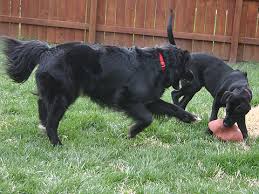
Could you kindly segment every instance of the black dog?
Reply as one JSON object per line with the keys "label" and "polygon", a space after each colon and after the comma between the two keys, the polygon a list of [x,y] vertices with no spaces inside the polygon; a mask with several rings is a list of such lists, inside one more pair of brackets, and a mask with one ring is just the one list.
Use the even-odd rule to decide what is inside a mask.
{"label": "black dog", "polygon": [[[178,105],[185,109],[188,103],[197,92],[204,86],[210,93],[214,98],[211,115],[210,117],[210,121],[217,119],[218,112],[220,107],[226,107],[226,116],[224,119],[224,126],[229,127],[237,123],[245,139],[248,136],[245,121],[245,116],[249,111],[251,109],[250,102],[252,98],[252,93],[249,87],[247,78],[247,74],[242,72],[238,70],[234,70],[223,61],[215,57],[205,54],[191,54],[191,58],[186,68],[192,71],[194,78],[191,82],[184,80],[181,81],[182,85],[181,89],[172,92],[172,97],[174,104]],[[172,30],[172,16],[171,14],[168,26],[169,40],[171,44],[175,44],[173,35]],[[209,131],[210,135],[213,132]],[[180,97],[182,99],[179,101]]]}
{"label": "black dog", "polygon": [[193,79],[192,73],[185,69],[185,65],[188,63],[190,56],[188,52],[177,48],[172,45],[168,45],[155,48],[122,48],[113,46],[93,45],[89,45],[75,42],[63,44],[51,48],[45,43],[38,41],[20,41],[3,36],[2,40],[5,44],[4,52],[8,60],[6,65],[8,75],[15,81],[19,83],[25,82],[29,77],[36,65],[39,64],[36,73],[36,80],[39,98],[38,103],[40,120],[42,125],[46,127],[47,134],[52,144],[56,145],[61,143],[57,131],[59,123],[66,110],[77,98],[81,94],[88,96],[93,100],[100,104],[124,111],[136,121],[136,124],[130,129],[129,134],[130,138],[134,137],[153,122],[152,113],[160,115],[174,116],[185,122],[191,122],[196,120],[195,116],[185,111],[181,108],[163,101],[160,98],[164,92],[165,88],[172,86],[178,88],[180,79]]}

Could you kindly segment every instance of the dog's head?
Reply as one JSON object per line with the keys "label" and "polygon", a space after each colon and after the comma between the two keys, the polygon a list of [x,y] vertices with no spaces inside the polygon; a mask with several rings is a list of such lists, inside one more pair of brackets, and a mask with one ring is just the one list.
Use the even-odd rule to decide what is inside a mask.
{"label": "dog's head", "polygon": [[234,125],[240,117],[243,117],[250,111],[251,107],[250,103],[252,98],[252,93],[250,89],[246,88],[240,88],[242,89],[237,89],[232,92],[228,91],[225,92],[222,97],[221,102],[221,103],[226,105],[226,117],[225,117],[223,122],[225,127],[230,127]]}
{"label": "dog's head", "polygon": [[186,68],[188,64],[191,57],[189,52],[176,47],[170,44],[169,45],[162,47],[161,50],[165,60],[166,66],[166,72],[168,80],[168,83],[175,89],[179,89],[179,81],[183,79],[191,81],[193,78],[193,74],[190,70]]}

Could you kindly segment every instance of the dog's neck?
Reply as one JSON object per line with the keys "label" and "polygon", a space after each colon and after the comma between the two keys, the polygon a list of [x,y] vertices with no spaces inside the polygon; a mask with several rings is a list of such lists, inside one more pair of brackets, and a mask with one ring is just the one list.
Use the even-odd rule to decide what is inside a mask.
{"label": "dog's neck", "polygon": [[164,58],[162,54],[163,53],[159,53],[159,58],[162,72],[164,73],[166,69],[166,64],[164,60]]}

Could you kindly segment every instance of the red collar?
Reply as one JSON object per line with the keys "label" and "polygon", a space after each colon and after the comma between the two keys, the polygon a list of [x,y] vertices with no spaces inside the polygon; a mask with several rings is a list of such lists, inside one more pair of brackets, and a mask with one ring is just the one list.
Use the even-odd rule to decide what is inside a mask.
{"label": "red collar", "polygon": [[160,63],[162,71],[163,72],[165,72],[166,67],[166,63],[165,62],[162,54],[160,52],[159,54]]}

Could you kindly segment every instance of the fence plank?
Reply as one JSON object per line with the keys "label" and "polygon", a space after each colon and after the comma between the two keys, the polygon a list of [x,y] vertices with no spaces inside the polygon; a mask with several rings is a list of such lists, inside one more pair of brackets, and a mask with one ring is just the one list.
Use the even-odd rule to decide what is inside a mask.
{"label": "fence plank", "polygon": [[[116,0],[107,0],[106,2],[106,6],[105,19],[106,17],[105,25],[109,26],[113,26],[115,25],[116,7]],[[105,38],[104,43],[107,44],[112,45],[114,44],[115,36],[115,32],[106,32],[105,34]]]}
{"label": "fence plank", "polygon": [[[203,34],[205,31],[205,25],[206,8],[205,10],[206,4],[206,0],[196,0],[196,6],[195,23],[195,28],[194,32],[197,33]],[[202,51],[202,47],[204,43],[204,41],[194,40],[193,43],[192,51],[195,52],[200,52]]]}
{"label": "fence plank", "polygon": [[[234,63],[236,60],[239,61],[243,61],[244,59],[243,57],[245,44],[239,44],[238,48],[236,45],[237,44],[238,44],[239,39],[246,36],[246,32],[247,28],[246,29],[247,24],[246,19],[247,21],[248,2],[249,1],[243,1],[243,6],[241,7],[240,5],[242,12],[241,14],[240,25],[239,29],[236,26],[234,20],[234,26],[232,38],[231,53],[230,58],[230,62]],[[238,33],[234,30],[240,30],[239,34],[240,34],[238,39],[237,36],[237,35],[233,33]],[[237,17],[235,17],[236,22],[238,22],[239,24],[239,21]],[[235,54],[236,51],[237,53],[237,59],[235,59],[236,55]],[[235,39],[235,45],[233,42]],[[242,0],[238,0],[240,1]],[[236,8],[237,10],[237,7]],[[237,51],[236,50],[237,48]]]}
{"label": "fence plank", "polygon": [[[144,28],[147,29],[153,30],[154,28],[154,17],[156,10],[156,0],[147,0],[148,2],[147,4],[146,2],[145,13],[146,13],[145,16],[145,23]],[[145,46],[154,46],[154,36],[145,36],[144,39]]]}
{"label": "fence plank", "polygon": [[[195,10],[196,8],[196,1],[181,0],[176,2],[176,6],[175,27],[175,31],[180,32],[187,32],[192,33],[194,29]],[[190,51],[192,51],[192,40],[188,40],[180,39],[182,40],[177,40],[177,46],[186,49]]]}
{"label": "fence plank", "polygon": [[97,11],[97,0],[91,0],[91,9],[90,14],[89,29],[89,36],[88,40],[90,43],[94,43],[96,40],[96,27]]}
{"label": "fence plank", "polygon": [[[205,34],[214,34],[215,17],[216,9],[216,3],[218,3],[214,0],[207,0],[206,7],[205,24]],[[213,42],[205,41],[204,41],[202,49],[205,52],[209,54],[213,54]]]}
{"label": "fence plank", "polygon": [[[9,16],[10,14],[10,0],[0,0],[0,13],[1,15],[5,15]],[[9,35],[9,23],[7,22],[0,22],[0,35]]]}
{"label": "fence plank", "polygon": [[[126,0],[117,0],[116,3],[116,26],[120,27],[124,27],[125,23],[125,19],[126,15],[125,14],[126,4]],[[128,36],[128,34],[118,33],[116,33],[115,38],[114,44],[117,45],[126,46],[124,39],[124,38]]]}
{"label": "fence plank", "polygon": [[[227,14],[226,16],[227,10],[227,0],[217,0],[217,10],[216,21],[215,19],[216,25],[215,34],[220,35],[225,35],[225,34],[226,28],[225,30],[227,19]],[[216,42],[214,43],[213,54],[218,57],[226,60],[225,57],[225,43],[220,43]]]}
{"label": "fence plank", "polygon": [[[39,5],[39,13],[38,18],[41,19],[47,20],[48,18],[49,2],[49,1],[44,0],[40,0]],[[39,40],[43,40],[46,41],[47,39],[47,27],[45,26],[38,26],[38,38]]]}
{"label": "fence plank", "polygon": [[[20,0],[12,0],[11,5],[10,15],[15,17],[19,17],[20,13]],[[9,26],[9,36],[16,37],[20,36],[19,35],[19,24],[10,23]]]}
{"label": "fence plank", "polygon": [[[138,28],[144,28],[145,22],[145,14],[146,0],[137,0],[136,4],[136,8],[135,12],[136,10],[135,21],[135,27]],[[134,44],[136,44],[141,47],[144,47],[145,44],[144,39],[144,35],[135,35],[134,38]]]}
{"label": "fence plank", "polygon": [[[127,0],[126,2],[126,6],[125,15],[126,13],[125,22],[125,27],[134,27],[135,10],[136,0]],[[125,37],[125,41],[124,39],[126,45],[129,46],[135,45],[134,44],[134,34],[130,34],[129,36]]]}
{"label": "fence plank", "polygon": [[[234,17],[235,11],[235,0],[226,0],[226,4],[228,12],[227,16],[226,25],[226,31],[224,35],[225,36],[232,36],[233,30]],[[230,60],[231,44],[226,42],[225,41],[224,50],[224,60],[228,60],[228,61]]]}
{"label": "fence plank", "polygon": [[[255,38],[256,32],[257,17],[258,9],[258,2],[254,1],[250,1],[248,5],[247,18],[247,26],[246,35],[244,36],[251,38]],[[255,46],[253,45],[245,45],[244,49],[244,53],[243,56],[245,61],[252,60],[254,60],[255,56],[258,53],[255,53]]]}
{"label": "fence plank", "polygon": [[[97,15],[97,26],[98,24],[100,25],[104,25],[105,23],[105,16],[106,4],[106,0],[98,0],[97,9],[98,10]],[[102,42],[102,43],[104,42],[104,38],[105,34],[104,32],[98,32],[97,30],[96,35],[96,42]]]}
{"label": "fence plank", "polygon": [[[57,11],[58,5],[57,0],[49,0],[48,15],[48,19],[51,20],[57,20]],[[56,41],[56,28],[54,27],[48,27],[47,30],[47,41],[53,43],[57,42]]]}

